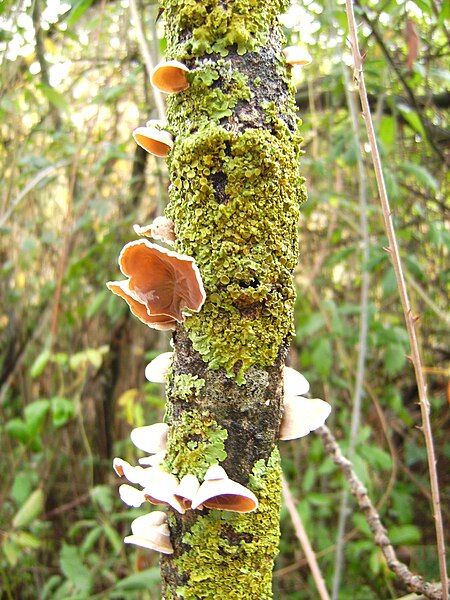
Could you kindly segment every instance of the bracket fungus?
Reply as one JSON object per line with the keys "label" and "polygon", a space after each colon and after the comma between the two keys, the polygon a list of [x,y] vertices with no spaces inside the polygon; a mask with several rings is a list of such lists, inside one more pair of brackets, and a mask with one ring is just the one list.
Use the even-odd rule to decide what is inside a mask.
{"label": "bracket fungus", "polygon": [[165,452],[169,427],[166,423],[154,423],[156,424],[136,428],[131,431],[130,437],[133,444],[139,449],[150,454],[156,454],[161,452]]}
{"label": "bracket fungus", "polygon": [[161,91],[169,94],[178,93],[189,88],[189,82],[187,78],[187,73],[189,73],[189,68],[181,62],[172,60],[173,61],[162,61],[155,66],[151,74],[150,78],[152,85]]}
{"label": "bracket fungus", "polygon": [[284,373],[284,410],[279,433],[279,439],[284,441],[303,437],[323,425],[331,412],[331,406],[326,402],[320,399],[311,399],[301,396],[309,391],[309,384],[305,377],[297,371],[285,366]]}
{"label": "bracket fungus", "polygon": [[[185,474],[182,478],[175,493],[175,496],[185,509],[189,509],[192,507],[192,503],[200,487],[200,484],[196,476],[192,474]],[[201,506],[196,507],[201,509]]]}
{"label": "bracket fungus", "polygon": [[124,538],[124,542],[132,544],[167,554],[173,554],[173,548],[170,539],[170,533],[167,522],[167,515],[163,512],[159,511],[155,511],[137,518],[131,522],[132,535]]}
{"label": "bracket fungus", "polygon": [[148,474],[145,479],[145,487],[143,491],[146,500],[153,504],[162,504],[169,505],[180,513],[185,514],[185,509],[176,497],[175,494],[179,484],[178,480],[174,475],[156,467],[150,469],[151,473]]}
{"label": "bracket fungus", "polygon": [[165,352],[160,354],[147,365],[145,369],[145,376],[148,381],[155,383],[165,383],[168,370],[172,362],[173,352]]}
{"label": "bracket fungus", "polygon": [[119,495],[122,501],[129,506],[137,508],[141,506],[146,500],[143,490],[139,490],[127,484],[122,484],[119,488]]}
{"label": "bracket fungus", "polygon": [[122,272],[129,279],[121,281],[107,282],[107,287],[115,294],[125,299],[134,315],[151,328],[163,330],[175,329],[176,323],[185,321],[185,311],[199,312],[204,303],[206,296],[199,270],[192,257],[174,252],[145,240],[136,240],[125,245],[119,256],[119,265]]}
{"label": "bracket fungus", "polygon": [[309,65],[312,61],[312,58],[310,54],[307,49],[301,46],[288,46],[283,49],[283,53],[286,59],[287,64],[294,66],[294,65],[303,66]]}
{"label": "bracket fungus", "polygon": [[173,138],[171,134],[163,128],[165,124],[161,121],[152,120],[147,122],[145,126],[138,127],[133,132],[133,137],[137,144],[150,153],[158,157],[163,158],[167,157],[170,151],[173,147]]}
{"label": "bracket fungus", "polygon": [[174,228],[174,222],[163,216],[160,216],[155,218],[151,224],[146,226],[133,225],[133,229],[138,236],[150,237],[171,245],[176,241],[176,236]]}
{"label": "bracket fungus", "polygon": [[208,470],[205,475],[204,481],[193,499],[191,509],[197,509],[202,505],[208,508],[213,509],[231,511],[241,513],[252,512],[258,508],[258,501],[255,495],[249,489],[235,481],[229,479],[224,469],[217,465],[213,465]]}

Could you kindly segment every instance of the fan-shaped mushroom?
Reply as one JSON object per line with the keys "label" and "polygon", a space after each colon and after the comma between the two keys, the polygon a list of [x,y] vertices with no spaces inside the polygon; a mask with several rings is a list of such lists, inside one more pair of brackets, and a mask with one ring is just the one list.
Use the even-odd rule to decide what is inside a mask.
{"label": "fan-shaped mushroom", "polygon": [[150,78],[152,85],[161,91],[167,93],[177,93],[186,90],[190,85],[187,78],[187,73],[189,73],[189,67],[178,61],[162,61],[155,66],[151,74]]}
{"label": "fan-shaped mushroom", "polygon": [[160,511],[155,511],[137,518],[131,523],[131,527],[133,535],[125,537],[123,542],[133,544],[168,554],[173,553],[173,548],[170,541],[170,534],[167,522],[167,515]]}
{"label": "fan-shaped mushroom", "polygon": [[310,387],[309,383],[303,375],[299,372],[292,368],[285,366],[284,369],[284,395],[287,396],[297,395],[300,396],[305,394],[309,392]]}
{"label": "fan-shaped mushroom", "polygon": [[133,132],[133,137],[138,145],[145,149],[148,152],[158,157],[166,158],[173,146],[173,139],[171,134],[167,131],[154,126],[137,127]]}
{"label": "fan-shaped mushroom", "polygon": [[154,425],[139,427],[132,430],[130,436],[132,443],[141,450],[150,454],[155,454],[166,450],[167,437],[169,426],[165,423],[155,423]]}
{"label": "fan-shaped mushroom", "polygon": [[137,240],[127,244],[122,250],[119,257],[119,263],[122,273],[127,276],[128,280],[107,283],[107,287],[114,293],[125,299],[134,315],[150,327],[158,329],[174,329],[176,322],[183,322],[185,318],[184,310],[197,312],[201,309],[206,297],[200,273],[192,257],[176,253],[145,240]]}
{"label": "fan-shaped mushroom", "polygon": [[325,401],[318,399],[310,399],[298,396],[285,396],[284,401],[284,411],[280,429],[279,440],[289,440],[303,437],[307,435],[324,424],[331,411],[331,406]]}
{"label": "fan-shaped mushroom", "polygon": [[200,484],[196,476],[192,474],[187,474],[183,476],[175,492],[175,496],[185,509],[191,508],[193,500],[199,489]]}
{"label": "fan-shaped mushroom", "polygon": [[283,49],[283,53],[285,56],[287,64],[293,65],[305,66],[312,62],[312,58],[310,54],[307,49],[301,46],[288,46]]}
{"label": "fan-shaped mushroom", "polygon": [[153,467],[146,478],[145,485],[143,492],[146,499],[153,504],[165,504],[170,506],[182,514],[186,511],[175,495],[179,483],[176,477],[172,474],[168,473],[157,467]]}
{"label": "fan-shaped mushroom", "polygon": [[160,354],[147,365],[145,369],[145,376],[148,381],[155,383],[165,383],[166,379],[167,372],[171,364],[173,356],[173,352],[165,352]]}
{"label": "fan-shaped mushroom", "polygon": [[119,488],[119,495],[122,501],[129,506],[132,506],[136,508],[140,507],[146,500],[143,490],[139,490],[127,484],[122,484]]}
{"label": "fan-shaped mushroom", "polygon": [[138,236],[150,237],[154,239],[160,240],[168,244],[173,244],[176,240],[176,238],[173,221],[163,216],[157,216],[150,225],[145,226],[133,225],[133,229]]}
{"label": "fan-shaped mushroom", "polygon": [[193,510],[202,505],[208,508],[243,513],[254,511],[258,508],[258,501],[255,495],[248,489],[244,486],[228,478],[225,471],[220,467],[213,465],[206,473],[204,482],[202,483],[192,502],[192,508]]}

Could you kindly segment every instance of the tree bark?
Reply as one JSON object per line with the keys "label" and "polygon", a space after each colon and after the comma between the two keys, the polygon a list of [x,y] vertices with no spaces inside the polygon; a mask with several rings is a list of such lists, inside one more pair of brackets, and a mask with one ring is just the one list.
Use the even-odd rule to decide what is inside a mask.
{"label": "tree bark", "polygon": [[174,360],[168,382],[166,420],[170,425],[166,466],[179,478],[193,472],[201,482],[209,465],[221,463],[230,478],[250,488],[259,499],[258,511],[246,514],[209,510],[168,514],[174,553],[162,557],[163,598],[248,598],[264,600],[272,597],[272,567],[278,550],[281,489],[279,453],[276,444],[282,412],[283,368],[292,331],[295,294],[293,275],[298,256],[297,229],[299,206],[306,196],[299,170],[300,145],[293,92],[282,53],[282,34],[276,16],[286,6],[284,1],[247,0],[227,1],[162,0],[166,25],[167,59],[180,60],[191,69],[189,89],[168,98],[168,123],[176,142],[168,160],[170,182],[167,216],[174,221],[177,235],[176,250],[196,258],[208,296],[200,314],[191,316],[174,334]]}

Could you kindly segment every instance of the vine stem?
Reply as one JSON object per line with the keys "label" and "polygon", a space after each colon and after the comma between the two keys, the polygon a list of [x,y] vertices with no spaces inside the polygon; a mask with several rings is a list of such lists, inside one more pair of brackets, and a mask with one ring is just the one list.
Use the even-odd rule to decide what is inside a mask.
{"label": "vine stem", "polygon": [[324,579],[317,561],[315,553],[312,547],[307,534],[297,510],[288,484],[283,475],[282,478],[282,489],[284,501],[291,518],[296,536],[300,542],[317,588],[321,600],[331,600],[327,590]]}
{"label": "vine stem", "polygon": [[[148,76],[150,78],[154,66],[153,61],[144,33],[141,18],[135,0],[129,0],[130,11],[140,49]],[[153,93],[155,102],[159,117],[162,121],[166,119],[166,112],[163,98],[159,90],[153,87]]]}
{"label": "vine stem", "polygon": [[445,556],[445,549],[444,532],[440,501],[440,496],[435,453],[430,418],[430,406],[427,395],[427,388],[415,326],[417,319],[412,312],[401,261],[394,225],[383,174],[365,82],[363,68],[363,62],[359,47],[357,35],[357,28],[354,11],[353,0],[346,0],[346,8],[350,39],[354,63],[354,79],[358,88],[377,184],[382,210],[385,229],[389,242],[389,246],[386,250],[390,256],[393,265],[407,328],[411,350],[411,361],[414,367],[419,396],[422,421],[422,427],[425,439],[432,496],[432,502],[436,533],[439,564],[443,600],[448,600],[448,579]]}
{"label": "vine stem", "polygon": [[[362,399],[364,388],[365,365],[368,348],[368,323],[369,289],[370,277],[366,267],[369,257],[369,236],[367,214],[367,185],[364,161],[361,149],[361,135],[358,117],[357,102],[354,92],[351,88],[350,74],[347,68],[344,64],[342,69],[347,102],[352,124],[354,142],[357,149],[358,185],[358,191],[360,218],[361,244],[362,248],[361,257],[361,278],[359,340],[357,367],[353,397],[349,443],[349,459],[353,461],[360,424]],[[336,545],[335,566],[332,593],[332,600],[338,600],[339,592],[345,559],[345,535],[347,520],[349,512],[348,499],[348,491],[346,487],[342,493],[338,522],[338,532]]]}

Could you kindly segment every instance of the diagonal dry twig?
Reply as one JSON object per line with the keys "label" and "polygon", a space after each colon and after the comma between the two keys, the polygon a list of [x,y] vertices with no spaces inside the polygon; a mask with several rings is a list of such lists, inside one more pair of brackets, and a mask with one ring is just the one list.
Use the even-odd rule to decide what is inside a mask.
{"label": "diagonal dry twig", "polygon": [[351,492],[365,516],[367,522],[374,536],[374,541],[380,548],[386,560],[388,566],[408,591],[419,593],[431,600],[443,600],[442,586],[424,581],[422,577],[411,572],[406,565],[400,562],[391,543],[379,514],[372,502],[365,487],[356,475],[352,464],[343,454],[333,435],[325,425],[315,431],[322,439],[326,453],[342,471],[350,487]]}
{"label": "diagonal dry twig", "polygon": [[296,536],[300,542],[318,591],[321,600],[330,600],[330,598],[319,566],[317,562],[315,553],[311,545],[307,534],[304,528],[300,517],[296,509],[294,501],[287,482],[282,475],[282,489],[284,501],[291,518],[294,528]]}
{"label": "diagonal dry twig", "polygon": [[411,359],[414,367],[420,403],[423,429],[426,445],[432,495],[432,501],[436,530],[437,546],[442,588],[442,600],[448,600],[448,580],[445,555],[445,544],[443,523],[440,502],[440,496],[436,465],[436,460],[430,418],[430,405],[428,400],[426,383],[415,326],[416,319],[412,312],[404,275],[388,197],[369,104],[363,70],[363,63],[359,47],[357,35],[357,29],[352,0],[346,0],[347,15],[351,45],[354,63],[354,78],[358,88],[370,147],[383,215],[385,228],[389,243],[387,250],[391,258],[397,282],[411,347]]}

